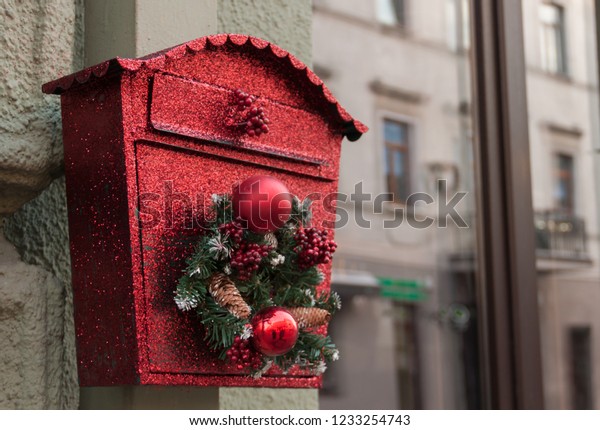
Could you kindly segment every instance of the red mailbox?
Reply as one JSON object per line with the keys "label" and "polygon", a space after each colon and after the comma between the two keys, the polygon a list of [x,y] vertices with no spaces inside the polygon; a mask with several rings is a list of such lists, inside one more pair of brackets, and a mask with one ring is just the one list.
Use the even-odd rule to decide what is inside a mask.
{"label": "red mailbox", "polygon": [[[280,387],[318,387],[321,378],[295,370],[284,375],[274,370],[266,376],[255,380],[215,360],[204,344],[198,322],[174,307],[172,294],[199,229],[190,219],[216,193],[229,193],[233,184],[254,175],[270,175],[284,182],[292,193],[302,197],[314,192],[326,196],[336,192],[341,141],[344,136],[356,141],[367,129],[342,108],[319,78],[294,56],[264,40],[241,35],[208,36],[140,59],[114,59],[43,85],[44,93],[61,95],[64,145],[75,309],[79,381],[82,387],[131,384],[275,386]],[[269,114],[269,132],[257,134],[238,121],[232,101],[238,88],[257,98]],[[334,212],[319,204],[313,209],[316,222],[335,221]],[[330,267],[324,267],[325,285],[328,289]]]}

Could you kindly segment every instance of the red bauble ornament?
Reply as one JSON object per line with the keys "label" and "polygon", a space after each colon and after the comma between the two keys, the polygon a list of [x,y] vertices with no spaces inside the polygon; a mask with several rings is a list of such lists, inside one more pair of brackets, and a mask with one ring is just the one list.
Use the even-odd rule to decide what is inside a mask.
{"label": "red bauble ornament", "polygon": [[282,355],[290,351],[294,346],[298,337],[298,324],[291,314],[281,307],[268,307],[258,312],[253,318],[251,322],[253,331],[253,335],[252,339],[254,348],[266,356],[277,356]]}
{"label": "red bauble ornament", "polygon": [[292,197],[287,188],[282,182],[270,176],[258,175],[244,180],[239,186],[234,189],[232,199],[233,209],[236,215],[247,222],[248,228],[252,231],[258,233],[265,233],[272,232],[283,226],[287,222],[290,217],[292,206]]}

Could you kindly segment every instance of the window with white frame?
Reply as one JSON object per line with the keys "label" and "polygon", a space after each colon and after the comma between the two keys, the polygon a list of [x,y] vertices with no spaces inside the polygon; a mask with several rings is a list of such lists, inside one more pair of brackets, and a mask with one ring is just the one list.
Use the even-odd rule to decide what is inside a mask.
{"label": "window with white frame", "polygon": [[383,130],[385,158],[385,173],[387,185],[387,191],[393,194],[395,202],[405,203],[411,191],[410,176],[410,150],[411,128],[410,124],[402,121],[387,119],[383,119]]}
{"label": "window with white frame", "polygon": [[469,0],[446,0],[446,26],[448,46],[454,51],[464,51],[469,49],[471,44],[470,37],[470,11]]}
{"label": "window with white frame", "polygon": [[541,34],[541,65],[544,70],[556,74],[567,75],[568,71],[567,66],[567,59],[565,35],[565,15],[564,8],[558,4],[550,3],[544,3],[540,5],[539,13]]}
{"label": "window with white frame", "polygon": [[391,26],[399,26],[403,27],[406,26],[407,22],[406,6],[407,0],[377,0],[376,4],[377,8],[376,12],[378,21],[383,24]]}

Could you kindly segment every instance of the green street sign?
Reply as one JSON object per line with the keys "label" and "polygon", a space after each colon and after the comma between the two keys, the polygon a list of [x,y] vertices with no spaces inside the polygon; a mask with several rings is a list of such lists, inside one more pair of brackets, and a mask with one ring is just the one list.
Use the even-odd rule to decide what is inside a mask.
{"label": "green street sign", "polygon": [[424,283],[418,280],[409,279],[378,278],[378,282],[380,287],[380,296],[403,302],[419,302],[425,300],[427,296]]}

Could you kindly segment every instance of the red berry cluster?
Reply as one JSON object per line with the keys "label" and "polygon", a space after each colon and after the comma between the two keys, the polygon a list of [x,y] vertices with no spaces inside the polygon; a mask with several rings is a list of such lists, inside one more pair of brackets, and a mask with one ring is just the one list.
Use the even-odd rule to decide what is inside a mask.
{"label": "red berry cluster", "polygon": [[226,355],[231,363],[236,365],[237,369],[241,370],[247,368],[259,369],[262,364],[262,357],[260,353],[251,348],[249,340],[243,340],[240,336],[236,336],[233,345],[226,351]]}
{"label": "red berry cluster", "polygon": [[235,101],[238,107],[238,110],[243,110],[249,107],[256,101],[256,97],[252,96],[247,93],[244,92],[240,89],[236,89],[234,93],[235,99]]}
{"label": "red berry cluster", "polygon": [[228,236],[234,243],[239,243],[242,241],[244,230],[243,226],[239,219],[235,219],[228,223],[219,226],[219,230],[224,236]]}
{"label": "red berry cluster", "polygon": [[254,243],[243,242],[240,247],[234,250],[231,257],[231,267],[237,270],[237,275],[240,280],[249,280],[253,273],[257,271],[263,258],[267,257],[272,247],[268,245],[261,245]]}
{"label": "red berry cluster", "polygon": [[300,229],[295,233],[295,240],[297,245],[296,250],[298,257],[298,264],[301,269],[306,269],[315,265],[325,263],[330,263],[332,255],[337,247],[337,244],[332,240],[328,238],[329,234],[329,230],[319,230],[312,228]]}
{"label": "red berry cluster", "polygon": [[246,133],[250,136],[259,136],[264,133],[268,133],[269,129],[268,125],[270,122],[266,115],[266,113],[262,107],[252,106],[256,101],[256,97],[248,94],[239,89],[234,91],[235,103],[240,111],[248,110],[244,118],[244,122],[237,124],[245,127]]}
{"label": "red berry cluster", "polygon": [[247,113],[246,132],[249,136],[259,136],[263,133],[268,133],[269,129],[268,125],[270,121],[266,116],[266,114],[262,107],[254,107]]}
{"label": "red berry cluster", "polygon": [[327,337],[328,328],[327,330],[327,325],[323,325],[323,326],[313,328],[308,330],[308,331],[313,333],[314,334],[325,337],[326,335]]}

